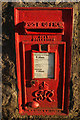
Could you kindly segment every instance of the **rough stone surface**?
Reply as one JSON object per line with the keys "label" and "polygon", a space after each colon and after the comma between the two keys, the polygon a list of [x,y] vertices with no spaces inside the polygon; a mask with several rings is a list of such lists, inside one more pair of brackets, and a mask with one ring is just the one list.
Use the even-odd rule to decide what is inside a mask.
{"label": "rough stone surface", "polygon": [[[61,120],[65,119],[70,120],[79,120],[80,118],[80,93],[80,72],[80,60],[79,56],[80,52],[80,2],[78,3],[69,3],[71,2],[64,3],[60,2],[54,3],[56,2],[48,3],[41,2],[39,3],[28,3],[24,2],[16,3],[18,2],[10,3],[5,2],[3,3],[2,4],[3,11],[2,16],[2,32],[3,38],[2,45],[3,49],[2,53],[3,55],[2,68],[3,72],[2,77],[3,81],[2,90],[2,120],[13,120],[17,119],[18,120],[22,120],[23,118],[27,120],[50,120],[57,119]],[[17,98],[17,83],[16,72],[15,53],[15,49],[14,26],[14,11],[13,13],[14,7],[73,7],[74,9],[73,29],[72,49],[72,63],[71,76],[70,93],[70,102],[69,111],[69,115],[65,117],[57,116],[23,116],[19,115],[18,109]]]}

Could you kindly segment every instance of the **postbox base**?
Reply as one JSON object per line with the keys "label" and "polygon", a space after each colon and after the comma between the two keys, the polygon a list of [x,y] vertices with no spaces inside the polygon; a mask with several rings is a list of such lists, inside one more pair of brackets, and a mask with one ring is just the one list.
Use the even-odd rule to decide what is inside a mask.
{"label": "postbox base", "polygon": [[34,109],[29,110],[31,109],[23,111],[19,114],[23,115],[27,115],[25,114],[30,115],[37,115],[37,116],[41,115],[45,116],[46,115],[50,116],[48,115],[57,115],[62,116],[69,115],[60,110],[47,110],[49,109],[44,110],[40,110],[36,109],[38,110]]}

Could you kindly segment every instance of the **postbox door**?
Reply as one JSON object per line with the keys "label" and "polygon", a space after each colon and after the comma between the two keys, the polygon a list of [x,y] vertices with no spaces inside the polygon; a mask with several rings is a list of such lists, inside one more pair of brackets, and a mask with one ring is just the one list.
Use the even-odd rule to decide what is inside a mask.
{"label": "postbox door", "polygon": [[[24,89],[25,97],[25,105],[24,105],[26,108],[31,107],[31,108],[34,107],[35,109],[38,103],[38,109],[50,109],[48,108],[56,109],[58,108],[63,109],[64,100],[63,102],[64,94],[64,89],[65,73],[64,75],[65,69],[65,58],[66,46],[65,42],[62,42],[50,44],[28,44],[27,42],[23,42],[23,62],[24,70],[23,68],[24,77],[25,91]],[[34,103],[35,101],[36,105],[32,107],[30,103]]]}

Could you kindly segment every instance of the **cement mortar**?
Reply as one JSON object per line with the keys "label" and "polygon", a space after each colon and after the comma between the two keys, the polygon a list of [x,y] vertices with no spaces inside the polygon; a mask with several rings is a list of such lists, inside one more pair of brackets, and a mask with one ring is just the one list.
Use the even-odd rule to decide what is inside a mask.
{"label": "cement mortar", "polygon": [[[5,2],[3,3],[2,4],[2,9],[3,13],[2,14],[2,36],[3,34],[2,41],[2,52],[3,56],[2,65],[2,84],[3,82],[2,89],[2,120],[23,120],[21,119],[30,120],[52,120],[57,119],[61,120],[64,119],[71,120],[71,119],[75,120],[79,120],[80,118],[80,107],[79,109],[80,103],[79,99],[80,97],[79,93],[80,89],[80,79],[79,81],[80,75],[80,71],[79,73],[80,67],[80,60],[79,56],[80,50],[80,13],[80,2],[78,3],[69,3],[71,2],[63,3],[59,2],[55,3],[56,2],[50,3],[46,3],[42,2],[38,3],[26,3],[21,2],[19,3],[15,2],[9,3]],[[16,61],[15,46],[14,29],[14,7],[73,7],[74,11],[73,23],[73,31],[72,48],[72,60],[71,75],[70,92],[70,98],[69,115],[67,116],[63,116],[65,117],[59,116],[21,116],[18,111],[17,93],[17,85],[16,68]]]}

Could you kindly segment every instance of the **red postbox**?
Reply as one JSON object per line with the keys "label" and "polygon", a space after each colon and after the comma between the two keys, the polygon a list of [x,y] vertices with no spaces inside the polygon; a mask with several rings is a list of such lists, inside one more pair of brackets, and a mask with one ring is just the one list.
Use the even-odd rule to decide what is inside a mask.
{"label": "red postbox", "polygon": [[72,8],[36,8],[38,7],[30,8],[19,8],[19,7],[14,9],[15,27],[15,37],[16,57],[17,71],[18,91],[18,95],[19,111],[21,114],[36,115],[55,115],[53,114],[60,115],[64,115],[68,114],[69,98],[69,90],[71,62],[71,51],[72,31],[72,18],[73,12]]}

